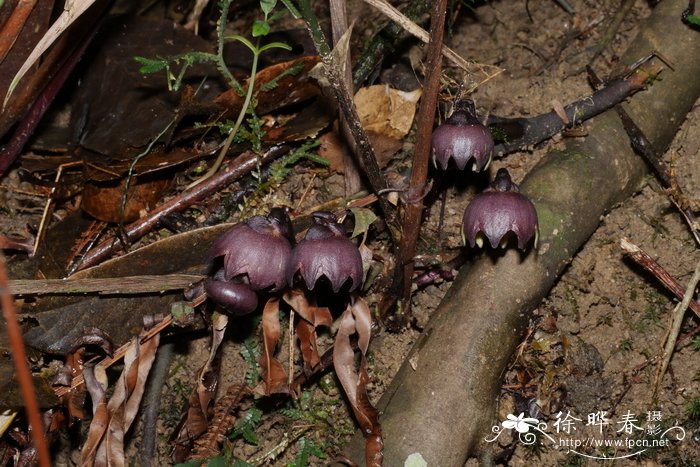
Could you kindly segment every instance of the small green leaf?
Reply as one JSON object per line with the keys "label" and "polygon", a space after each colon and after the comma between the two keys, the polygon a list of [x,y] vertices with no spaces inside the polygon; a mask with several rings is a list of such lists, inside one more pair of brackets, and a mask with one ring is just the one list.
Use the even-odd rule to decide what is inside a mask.
{"label": "small green leaf", "polygon": [[355,222],[354,229],[351,238],[361,235],[368,231],[370,226],[377,218],[373,211],[367,208],[351,208],[350,210],[354,216]]}
{"label": "small green leaf", "polygon": [[258,55],[261,51],[251,42],[246,38],[240,35],[234,34],[235,35],[230,35],[225,37],[225,39],[228,39],[237,40],[242,43],[251,50],[252,53]]}
{"label": "small green leaf", "polygon": [[260,5],[261,9],[265,15],[266,16],[270,14],[276,5],[277,1],[278,0],[261,0]]}
{"label": "small green leaf", "polygon": [[694,25],[699,26],[700,26],[700,16],[692,15],[688,15],[685,19],[686,19],[686,21]]}
{"label": "small green leaf", "polygon": [[221,455],[210,458],[207,463],[207,467],[226,467],[228,464],[228,462],[224,455]]}
{"label": "small green leaf", "polygon": [[279,42],[273,42],[263,46],[259,49],[258,53],[261,53],[267,50],[274,48],[281,48],[285,50],[289,51],[293,50],[291,46],[287,44]]}
{"label": "small green leaf", "polygon": [[256,408],[251,408],[244,416],[237,421],[231,434],[231,438],[242,437],[247,442],[254,445],[258,444],[257,434],[253,431],[262,418],[262,411]]}
{"label": "small green leaf", "polygon": [[266,36],[270,31],[270,26],[268,22],[263,20],[255,20],[252,29],[252,36],[257,37]]}
{"label": "small green leaf", "polygon": [[168,63],[166,60],[160,59],[151,59],[144,57],[137,56],[133,58],[137,62],[142,65],[139,71],[142,74],[146,74],[155,73],[163,70],[167,67]]}

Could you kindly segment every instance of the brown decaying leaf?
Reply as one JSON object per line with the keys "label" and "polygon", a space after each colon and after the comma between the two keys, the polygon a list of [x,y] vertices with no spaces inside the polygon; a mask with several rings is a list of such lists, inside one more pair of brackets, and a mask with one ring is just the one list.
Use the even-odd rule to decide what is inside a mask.
{"label": "brown decaying leaf", "polygon": [[187,412],[174,434],[175,451],[173,455],[175,462],[182,463],[190,455],[193,443],[209,429],[209,406],[215,395],[218,386],[221,355],[218,350],[224,336],[228,321],[228,316],[220,313],[214,313],[212,317],[212,344],[208,359],[197,374],[197,386],[188,399],[188,407]]}
{"label": "brown decaying leaf", "polygon": [[280,299],[272,297],[266,304],[263,310],[262,318],[263,342],[264,346],[263,353],[260,360],[265,395],[276,394],[274,393],[288,394],[289,392],[287,375],[281,363],[274,357],[281,334],[281,329],[279,321],[279,311]]}
{"label": "brown decaying leaf", "polygon": [[392,89],[385,85],[375,85],[359,89],[354,98],[357,109],[358,115],[365,130],[397,139],[403,138],[409,131],[412,125],[416,109],[416,105],[422,93],[421,88],[411,92],[406,92]]}
{"label": "brown decaying leaf", "polygon": [[[336,374],[344,390],[352,408],[353,412],[366,440],[365,454],[367,466],[381,466],[383,457],[383,441],[377,411],[372,405],[367,394],[366,385],[369,380],[366,355],[371,335],[371,314],[368,306],[361,298],[353,297],[351,302],[346,309],[341,317],[340,325],[336,335],[333,353],[333,361]],[[356,369],[351,339],[353,334],[357,334],[358,344],[361,356],[359,369]]]}
{"label": "brown decaying leaf", "polygon": [[172,178],[161,177],[151,178],[147,180],[135,180],[129,185],[127,200],[122,217],[121,209],[125,180],[115,183],[101,184],[90,182],[85,184],[81,205],[82,209],[96,219],[105,222],[131,222],[139,218],[141,210],[149,210],[154,207],[171,184]]}
{"label": "brown decaying leaf", "polygon": [[86,383],[95,407],[95,414],[92,421],[86,442],[81,453],[81,464],[85,466],[116,466],[125,465],[124,446],[124,438],[136,416],[145,388],[145,384],[157,351],[159,340],[159,334],[153,338],[142,343],[138,337],[134,338],[124,358],[124,369],[117,382],[110,401],[105,403],[104,384],[97,383],[93,378],[94,373],[86,372]]}
{"label": "brown decaying leaf", "polygon": [[331,327],[332,321],[332,317],[330,311],[327,307],[317,307],[310,304],[304,293],[296,290],[292,290],[284,293],[284,300],[299,314],[300,318],[296,328],[296,334],[299,339],[304,363],[304,371],[309,372],[315,368],[320,361],[320,357],[317,344],[317,340],[316,327],[321,326]]}
{"label": "brown decaying leaf", "polygon": [[[256,112],[262,115],[289,105],[307,100],[320,94],[320,90],[316,83],[309,76],[309,71],[321,61],[319,56],[307,56],[270,66],[257,73],[255,77],[255,88],[257,103]],[[239,112],[244,100],[234,89],[229,89],[215,99],[215,103],[225,108],[228,116],[235,115]],[[268,90],[261,90],[263,86],[280,76],[279,75],[299,65],[301,69],[297,74],[284,76],[277,81],[277,86]]]}

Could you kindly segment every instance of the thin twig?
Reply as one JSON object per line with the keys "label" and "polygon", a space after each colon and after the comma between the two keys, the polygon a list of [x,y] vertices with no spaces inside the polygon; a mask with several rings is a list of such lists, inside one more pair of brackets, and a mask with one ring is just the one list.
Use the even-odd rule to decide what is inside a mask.
{"label": "thin twig", "polygon": [[20,327],[18,322],[13,299],[9,286],[6,268],[6,261],[4,256],[0,251],[0,298],[12,356],[15,364],[15,370],[22,396],[28,421],[31,427],[31,434],[39,459],[39,466],[44,467],[49,467],[51,463],[48,447],[44,434],[44,428],[30,370],[27,363],[27,357]]}
{"label": "thin twig", "polygon": [[[345,176],[345,194],[349,195],[360,190],[361,186],[361,180],[357,165],[351,154],[356,154],[356,146],[348,123],[344,114],[340,114],[339,119],[339,128],[343,141],[350,149],[350,154],[342,150],[342,154]],[[346,7],[346,0],[330,0],[330,10],[332,30],[333,45],[336,49],[341,40],[348,30],[348,23]],[[352,77],[352,66],[349,52],[346,47],[345,57],[341,58],[342,62],[342,77],[346,88],[354,92]]]}
{"label": "thin twig", "polygon": [[[123,345],[116,350],[112,357],[107,357],[94,366],[106,369],[121,359],[125,354],[131,344],[130,342]],[[173,317],[169,314],[159,323],[145,333],[139,343],[143,343],[149,340],[159,333],[173,322]],[[82,373],[73,379],[70,387],[59,387],[55,389],[56,396],[60,398],[64,396],[84,384],[84,379]]]}
{"label": "thin twig", "polygon": [[513,128],[517,128],[518,135],[496,145],[493,152],[498,157],[515,151],[519,151],[541,142],[553,136],[566,128],[573,127],[615,106],[636,92],[644,88],[649,78],[656,76],[661,70],[661,66],[654,64],[646,64],[638,69],[639,73],[634,73],[623,79],[613,80],[592,94],[565,106],[566,117],[571,123],[567,124],[553,111],[530,118],[505,118],[494,116],[490,116],[487,123],[490,129],[506,134],[514,133]]}
{"label": "thin twig", "polygon": [[60,279],[36,280],[10,280],[10,287],[16,295],[72,294],[98,293],[103,294],[131,294],[156,293],[171,290],[184,289],[207,276],[188,274],[171,274],[169,275],[150,275],[104,278]]}
{"label": "thin twig", "polygon": [[13,11],[0,32],[0,63],[3,62],[7,54],[14,44],[26,23],[29,16],[37,3],[37,0],[19,0]]}
{"label": "thin twig", "polygon": [[[633,149],[647,161],[657,178],[668,191],[669,198],[680,211],[689,227],[697,243],[700,244],[700,224],[697,217],[691,208],[687,207],[685,209],[680,201],[685,196],[668,169],[659,152],[657,151],[641,129],[636,124],[622,106],[616,104],[615,108],[622,122],[624,128],[630,140]],[[592,69],[588,68],[588,74],[594,84],[599,83],[600,79],[596,76]],[[646,60],[654,56],[658,56],[662,61],[668,65],[667,60],[655,53],[643,59]]]}
{"label": "thin twig", "polygon": [[[346,87],[341,72],[341,64],[336,63],[332,53],[318,22],[317,18],[311,7],[309,0],[301,0],[299,4],[301,12],[306,22],[312,38],[325,66],[326,75],[334,92],[339,106],[348,124],[355,142],[360,165],[369,181],[372,190],[375,194],[389,187],[380,169],[371,143],[360,122],[350,90]],[[379,197],[378,201],[391,235],[392,240],[396,242],[399,236],[398,229],[396,225],[396,210],[385,198]]]}
{"label": "thin twig", "polygon": [[[413,258],[420,229],[424,195],[427,189],[426,185],[431,147],[431,138],[440,84],[441,70],[441,53],[446,13],[446,0],[441,0],[434,3],[431,20],[430,33],[431,40],[428,46],[427,57],[427,72],[425,85],[416,119],[417,123],[416,140],[409,187],[405,200],[406,204],[402,228],[402,236],[398,251],[392,286],[391,300],[398,298],[399,302],[397,325],[403,327],[410,313],[410,305],[411,283],[414,266]],[[384,312],[389,311],[386,302],[382,308]]]}
{"label": "thin twig", "polygon": [[[664,268],[659,264],[649,255],[638,246],[630,242],[626,238],[622,238],[620,242],[623,250],[638,264],[648,271],[655,277],[672,293],[679,299],[684,299],[685,288]],[[700,318],[700,303],[692,299],[689,303],[689,308]]]}
{"label": "thin twig", "polygon": [[[400,25],[406,31],[426,44],[429,43],[431,36],[428,32],[405,16],[397,9],[384,0],[363,0],[368,4],[377,9],[386,16]],[[505,70],[496,66],[473,63],[469,63],[453,50],[448,47],[444,46],[441,51],[442,55],[456,66],[463,69],[468,73],[473,73],[476,69],[491,79]],[[485,71],[485,68],[492,68],[494,72],[490,73]]]}
{"label": "thin twig", "polygon": [[700,262],[698,262],[694,273],[690,280],[682,300],[674,309],[672,315],[672,323],[667,336],[662,358],[658,365],[655,380],[652,400],[656,401],[657,396],[660,385],[672,356],[681,327],[685,313],[695,293],[695,289],[700,281]]}
{"label": "thin twig", "polygon": [[[152,211],[145,217],[138,220],[125,227],[126,234],[130,242],[146,234],[157,225],[162,217],[185,209],[195,203],[205,199],[225,186],[229,185],[239,178],[249,173],[261,165],[267,164],[289,151],[289,146],[273,146],[261,157],[251,151],[243,153],[215,175],[201,184],[161,205]],[[116,239],[108,239],[99,244],[85,255],[76,270],[82,269],[92,266],[105,259],[122,247]]]}

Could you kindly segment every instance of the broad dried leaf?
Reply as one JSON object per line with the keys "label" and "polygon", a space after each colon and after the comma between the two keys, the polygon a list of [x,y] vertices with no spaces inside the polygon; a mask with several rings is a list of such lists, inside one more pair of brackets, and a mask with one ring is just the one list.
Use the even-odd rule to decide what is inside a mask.
{"label": "broad dried leaf", "polygon": [[410,131],[416,111],[416,106],[421,94],[420,89],[410,92],[405,92],[390,88],[385,85],[375,85],[359,89],[354,98],[360,120],[366,131],[370,131],[396,139],[401,139]]}
{"label": "broad dried leaf", "polygon": [[[365,453],[367,466],[381,466],[383,457],[383,443],[377,410],[372,406],[368,396],[366,386],[369,381],[367,366],[366,354],[371,336],[371,313],[365,302],[358,298],[353,298],[341,317],[340,325],[336,337],[333,352],[333,363],[336,374],[347,396],[356,419],[366,439]],[[358,369],[355,364],[354,353],[351,343],[351,338],[353,334],[357,334],[360,353],[360,364]]]}
{"label": "broad dried leaf", "polygon": [[305,320],[299,320],[296,327],[296,334],[299,340],[304,363],[304,371],[308,374],[320,363],[320,357],[317,344],[317,335],[314,326]]}
{"label": "broad dried leaf", "polygon": [[281,330],[279,320],[279,298],[271,298],[264,307],[262,318],[263,338],[264,350],[260,363],[264,385],[264,393],[268,395],[276,393],[288,394],[289,392],[287,377],[285,370],[281,363],[274,357],[281,334]]}
{"label": "broad dried leaf", "polygon": [[296,328],[296,332],[300,342],[300,346],[304,362],[304,370],[308,372],[312,370],[320,361],[320,357],[317,342],[317,338],[316,327],[321,326],[331,327],[332,321],[332,316],[328,307],[318,307],[310,304],[304,293],[296,290],[285,292],[283,299],[299,314],[300,318]]}
{"label": "broad dried leaf", "polygon": [[127,199],[123,214],[121,208],[126,182],[125,178],[119,182],[97,183],[89,180],[85,185],[82,194],[81,208],[97,220],[113,223],[124,222],[131,222],[138,219],[142,210],[150,210],[155,207],[172,183],[172,177],[161,176],[144,180],[134,178],[129,185]]}
{"label": "broad dried leaf", "polygon": [[83,374],[87,389],[92,399],[93,411],[93,417],[91,422],[86,440],[81,451],[81,465],[85,467],[93,466],[95,462],[95,458],[104,435],[108,428],[110,416],[105,395],[105,390],[97,380],[94,374],[95,367],[86,367]]}

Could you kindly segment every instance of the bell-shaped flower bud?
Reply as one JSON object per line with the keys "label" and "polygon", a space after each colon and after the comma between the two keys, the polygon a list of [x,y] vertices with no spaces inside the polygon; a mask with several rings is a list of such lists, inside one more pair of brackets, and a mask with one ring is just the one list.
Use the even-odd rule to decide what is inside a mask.
{"label": "bell-shaped flower bud", "polygon": [[210,261],[223,256],[224,277],[225,281],[236,279],[249,285],[252,290],[257,291],[269,290],[273,292],[278,291],[286,286],[286,274],[288,263],[291,257],[292,248],[289,239],[292,235],[290,222],[286,211],[280,208],[273,208],[268,216],[256,216],[249,219],[244,223],[236,224],[215,241],[208,254]]}
{"label": "bell-shaped flower bud", "polygon": [[433,131],[431,142],[434,160],[443,170],[447,170],[450,159],[454,161],[455,166],[460,170],[464,169],[471,160],[470,170],[479,172],[489,165],[494,149],[494,142],[490,132],[477,118],[473,101],[466,99],[460,99],[455,102],[455,109],[450,117]]}
{"label": "bell-shaped flower bud", "polygon": [[464,241],[472,247],[477,246],[482,248],[485,236],[492,248],[499,246],[505,248],[510,233],[514,234],[519,249],[525,250],[529,243],[533,238],[536,245],[538,230],[537,214],[533,204],[527,197],[518,192],[518,186],[512,182],[507,169],[499,169],[495,179],[486,190],[475,197],[464,211],[462,229]]}
{"label": "bell-shaped flower bud", "polygon": [[306,286],[310,290],[314,289],[318,280],[323,277],[329,282],[334,293],[338,292],[348,283],[348,291],[354,291],[361,285],[363,274],[361,254],[354,243],[347,238],[341,225],[337,223],[335,216],[326,212],[318,212],[313,214],[314,225],[309,228],[304,238],[294,247],[287,275],[288,281],[291,287],[297,275],[301,276]]}
{"label": "bell-shaped flower bud", "polygon": [[208,278],[204,284],[204,288],[208,297],[215,302],[221,305],[234,315],[244,315],[255,311],[258,305],[258,298],[256,293],[247,284],[241,283],[235,283]]}

